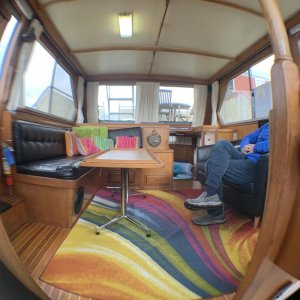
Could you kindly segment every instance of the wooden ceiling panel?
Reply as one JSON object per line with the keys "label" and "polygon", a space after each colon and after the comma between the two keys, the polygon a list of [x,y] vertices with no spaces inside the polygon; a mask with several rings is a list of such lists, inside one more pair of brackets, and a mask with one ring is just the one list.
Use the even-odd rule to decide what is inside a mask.
{"label": "wooden ceiling panel", "polygon": [[204,80],[210,79],[215,73],[227,64],[230,60],[223,59],[219,59],[201,56],[197,56],[188,54],[174,53],[161,53],[157,52],[154,61],[152,69],[152,74],[158,74],[190,77],[203,79]]}
{"label": "wooden ceiling panel", "polygon": [[141,74],[148,74],[150,67],[153,55],[151,51],[103,51],[101,52],[84,53],[76,54],[75,56],[86,71],[88,75],[114,74],[115,73],[120,74],[124,73]]}

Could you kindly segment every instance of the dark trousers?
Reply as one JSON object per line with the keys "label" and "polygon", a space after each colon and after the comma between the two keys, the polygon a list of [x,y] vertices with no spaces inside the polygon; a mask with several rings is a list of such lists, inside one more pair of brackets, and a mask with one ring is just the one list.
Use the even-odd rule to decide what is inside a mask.
{"label": "dark trousers", "polygon": [[[253,182],[255,177],[257,165],[256,162],[246,159],[244,154],[233,146],[230,142],[225,140],[221,140],[216,143],[213,148],[209,158],[206,164],[206,185],[208,185],[216,190],[221,201],[223,197],[223,188],[222,181],[223,179],[229,182],[236,184],[245,184]],[[207,212],[212,215],[218,215],[223,213],[223,207],[218,207],[216,208],[208,209]]]}

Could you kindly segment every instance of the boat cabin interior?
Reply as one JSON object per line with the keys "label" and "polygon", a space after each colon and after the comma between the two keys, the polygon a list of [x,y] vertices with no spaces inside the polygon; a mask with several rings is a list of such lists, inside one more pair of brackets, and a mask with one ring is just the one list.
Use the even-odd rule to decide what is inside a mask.
{"label": "boat cabin interior", "polygon": [[[299,70],[300,64],[300,0],[41,0],[8,0],[0,2],[0,135],[1,145],[0,196],[0,274],[17,281],[22,290],[5,283],[0,290],[6,289],[5,299],[104,299],[297,299],[300,287],[300,244],[298,236],[300,225],[300,98]],[[206,210],[188,210],[185,200],[198,197],[205,190],[207,161],[215,144],[222,140],[238,149],[243,138],[267,124],[270,128],[269,139],[270,150],[257,161],[254,182],[239,185],[222,180],[224,220],[218,224],[199,226],[192,221]]]}

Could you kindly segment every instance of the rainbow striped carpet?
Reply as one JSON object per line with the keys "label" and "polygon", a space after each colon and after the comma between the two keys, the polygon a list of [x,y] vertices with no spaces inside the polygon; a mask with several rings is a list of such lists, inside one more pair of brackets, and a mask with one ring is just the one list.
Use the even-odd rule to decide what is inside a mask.
{"label": "rainbow striped carpet", "polygon": [[173,299],[198,299],[235,291],[245,273],[257,241],[258,231],[253,228],[250,220],[230,209],[226,211],[227,223],[219,226],[215,225],[204,227],[195,226],[191,222],[191,216],[196,213],[184,208],[183,203],[186,197],[194,197],[199,194],[200,190],[191,190],[171,192],[166,192],[155,190],[146,191],[147,197],[132,197],[129,201],[128,214],[151,228],[151,237],[147,238],[144,232],[125,220],[113,225],[102,232],[99,236],[95,235],[95,224],[103,224],[109,219],[119,214],[119,196],[111,197],[111,192],[102,189],[98,191],[94,199],[47,266],[41,277],[43,281],[67,291],[95,299]]}

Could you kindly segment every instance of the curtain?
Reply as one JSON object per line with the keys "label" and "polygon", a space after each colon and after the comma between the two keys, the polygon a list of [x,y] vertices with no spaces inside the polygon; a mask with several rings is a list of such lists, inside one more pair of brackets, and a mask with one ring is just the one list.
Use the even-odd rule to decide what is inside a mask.
{"label": "curtain", "polygon": [[88,82],[87,85],[87,122],[90,123],[98,123],[98,95],[99,83],[97,82]]}
{"label": "curtain", "polygon": [[207,102],[207,86],[205,85],[194,85],[194,104],[192,110],[193,115],[192,122],[192,127],[201,126],[203,125],[204,121],[205,114]]}
{"label": "curtain", "polygon": [[220,82],[216,81],[212,84],[212,93],[211,100],[212,110],[212,114],[211,125],[218,125],[217,114],[217,108],[219,92],[219,83]]}
{"label": "curtain", "polygon": [[[15,110],[19,107],[24,107],[24,97],[25,99],[24,88],[23,75],[25,71],[29,61],[30,57],[34,44],[34,42],[23,42],[18,59],[17,68],[16,66],[15,74],[12,85],[10,97],[7,107],[8,110]],[[31,22],[30,27],[34,28],[35,35],[37,40],[38,40],[42,32],[42,27],[40,23],[35,19]]]}
{"label": "curtain", "polygon": [[76,122],[79,123],[83,123],[84,119],[84,118],[83,114],[82,109],[84,98],[84,79],[80,76],[78,76],[77,89],[77,117]]}
{"label": "curtain", "polygon": [[136,103],[135,123],[148,122],[159,122],[159,90],[160,84],[152,82],[137,82],[136,85],[136,92],[137,94]]}

